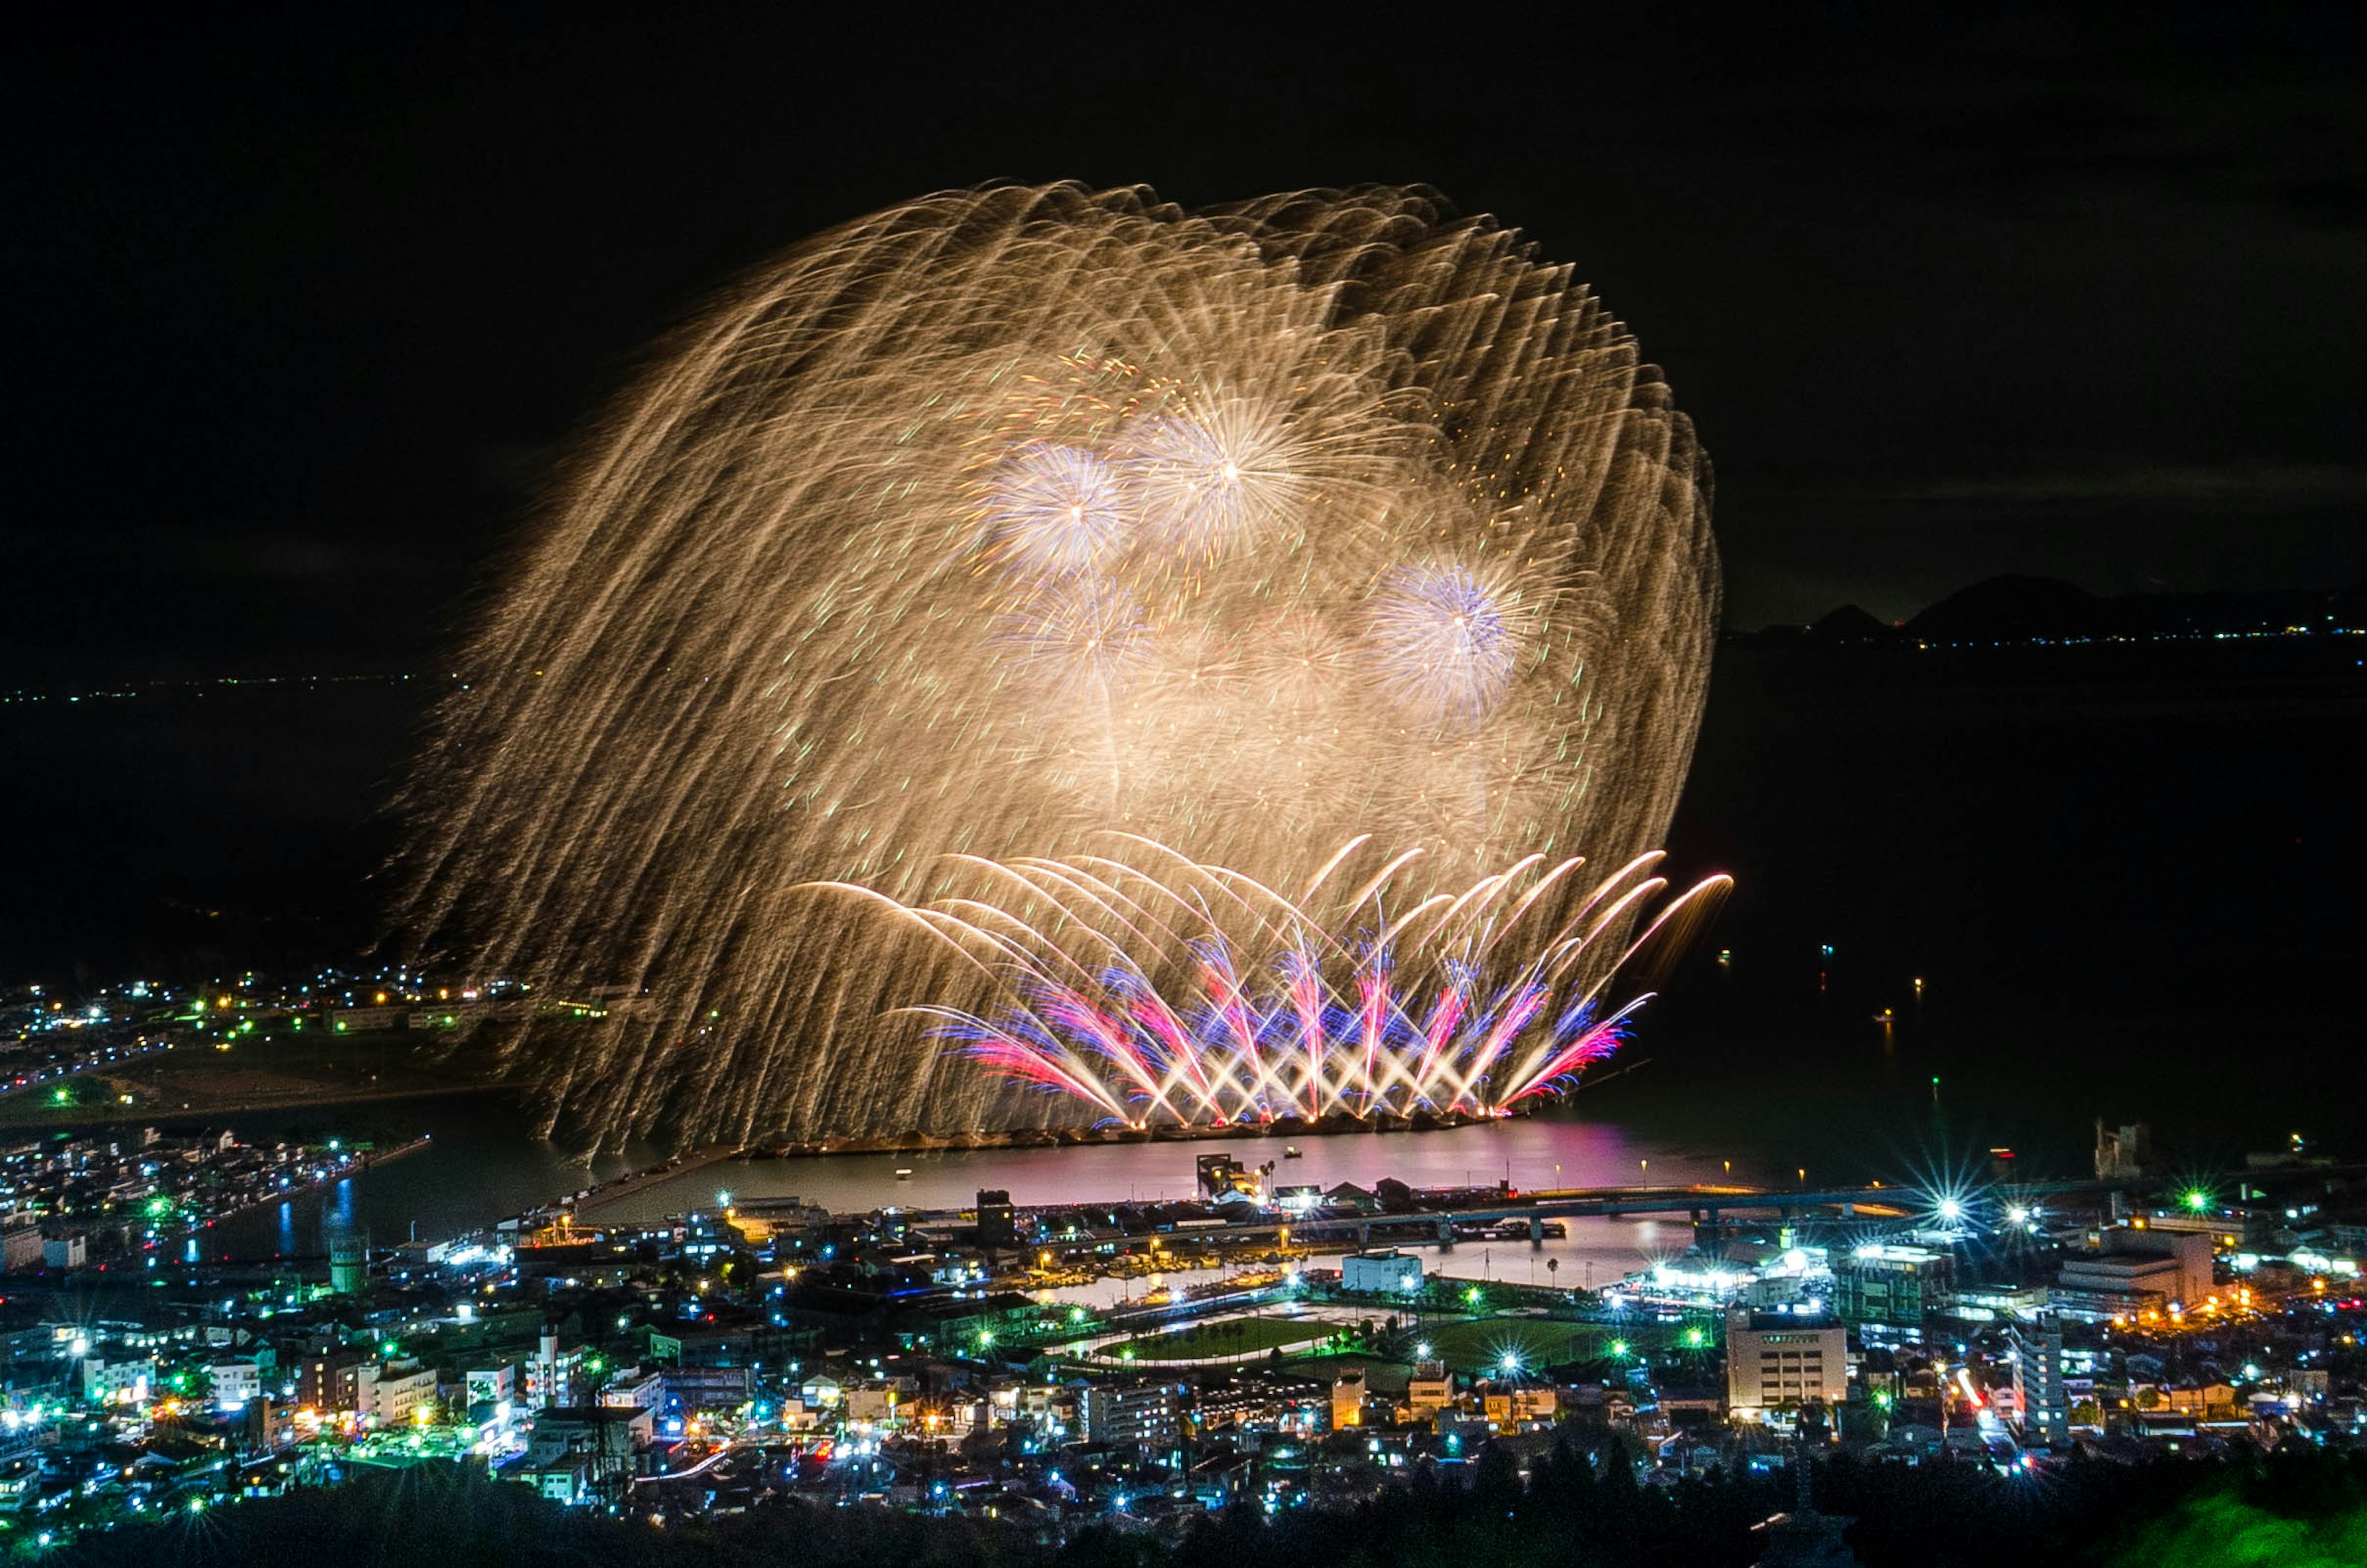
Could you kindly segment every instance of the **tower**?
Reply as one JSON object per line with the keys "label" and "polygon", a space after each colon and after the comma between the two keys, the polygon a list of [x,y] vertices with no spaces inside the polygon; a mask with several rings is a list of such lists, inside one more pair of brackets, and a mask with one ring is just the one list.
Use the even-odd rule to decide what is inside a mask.
{"label": "tower", "polygon": [[354,1296],[366,1293],[368,1284],[367,1239],[341,1231],[332,1236],[330,1247],[330,1284],[333,1293],[343,1296]]}

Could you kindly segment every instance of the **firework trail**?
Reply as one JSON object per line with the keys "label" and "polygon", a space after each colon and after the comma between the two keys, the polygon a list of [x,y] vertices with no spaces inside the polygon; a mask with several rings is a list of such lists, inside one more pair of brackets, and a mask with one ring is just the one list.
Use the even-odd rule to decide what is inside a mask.
{"label": "firework trail", "polygon": [[[401,920],[424,953],[569,994],[601,986],[639,998],[594,1027],[533,1027],[518,1043],[547,1084],[546,1115],[583,1141],[964,1129],[1077,1118],[1093,1092],[1025,1096],[943,1041],[915,1004],[991,1020],[1020,959],[948,947],[946,918],[1019,943],[1049,885],[1006,874],[1034,855],[1082,873],[1114,830],[1269,886],[1303,889],[1354,840],[1394,910],[1449,893],[1454,927],[1387,949],[1405,978],[1359,1029],[1360,1077],[1326,1047],[1286,1062],[1263,1041],[1274,962],[1297,951],[1299,1004],[1330,1014],[1361,993],[1319,922],[1286,939],[1235,926],[1237,888],[1195,919],[1102,893],[1145,974],[1093,1077],[1123,1119],[1156,1103],[1231,1116],[1312,1094],[1319,1109],[1427,1102],[1472,1072],[1500,1105],[1507,1062],[1558,1027],[1560,1002],[1501,995],[1546,950],[1505,947],[1411,1015],[1402,998],[1463,958],[1503,867],[1631,862],[1666,830],[1698,726],[1717,603],[1705,457],[1624,328],[1512,232],[1399,189],[1299,194],[1188,214],[1149,196],[1059,186],[936,195],[845,226],[761,268],[691,328],[590,436],[470,646],[406,801],[414,827]],[[1157,943],[1239,993],[1176,1012]],[[1562,874],[1514,928],[1542,944],[1590,890]],[[1586,994],[1625,948],[1614,932],[1572,956],[1552,996]],[[1219,1060],[1206,1050],[1206,1006],[1240,1044]],[[878,901],[815,892],[818,881],[872,889]]]}
{"label": "firework trail", "polygon": [[[1111,856],[1071,863],[1037,860],[995,868],[1025,898],[954,899],[902,911],[957,953],[1003,977],[998,1005],[983,1014],[936,1003],[910,1010],[934,1021],[934,1032],[1008,1080],[1069,1096],[1103,1119],[1138,1127],[1500,1113],[1562,1089],[1616,1050],[1647,994],[1608,1008],[1603,992],[1635,954],[1692,921],[1729,883],[1714,876],[1664,904],[1630,939],[1631,911],[1666,888],[1648,854],[1607,877],[1554,930],[1504,942],[1532,903],[1522,896],[1579,869],[1575,858],[1547,872],[1529,863],[1455,896],[1438,892],[1388,920],[1390,875],[1366,886],[1356,907],[1339,907],[1320,884],[1295,902],[1231,870],[1193,863],[1147,841],[1164,874]],[[1235,953],[1256,943],[1274,951],[1261,982],[1245,979]],[[1512,971],[1474,1012],[1471,993],[1493,960]]]}

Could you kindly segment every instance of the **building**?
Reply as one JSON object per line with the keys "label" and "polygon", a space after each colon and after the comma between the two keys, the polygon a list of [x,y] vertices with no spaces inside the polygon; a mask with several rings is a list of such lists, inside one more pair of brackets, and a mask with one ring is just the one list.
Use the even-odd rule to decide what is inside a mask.
{"label": "building", "polygon": [[1365,1371],[1361,1365],[1343,1370],[1334,1381],[1331,1394],[1331,1425],[1334,1431],[1363,1426],[1366,1383]]}
{"label": "building", "polygon": [[2150,1292],[2171,1303],[2201,1303],[2213,1292],[2213,1237],[2206,1234],[2157,1231],[2147,1228],[2118,1227],[2102,1232],[2098,1251],[2066,1260],[2058,1281],[2063,1290],[2135,1302]]}
{"label": "building", "polygon": [[2152,1154],[2149,1125],[2140,1122],[2109,1130],[2100,1116],[2094,1122],[2095,1136],[2094,1170],[2098,1180],[2133,1179],[2141,1177],[2151,1161]]}
{"label": "building", "polygon": [[517,1369],[515,1364],[505,1363],[494,1367],[467,1370],[463,1374],[466,1404],[472,1410],[481,1405],[498,1405],[515,1403],[518,1391]]}
{"label": "building", "polygon": [[1407,1400],[1411,1416],[1417,1422],[1427,1419],[1455,1404],[1455,1396],[1454,1382],[1442,1360],[1418,1362],[1409,1382]]}
{"label": "building", "polygon": [[976,1194],[977,1244],[988,1251],[1014,1248],[1019,1242],[1015,1213],[1007,1190],[979,1190]]}
{"label": "building", "polygon": [[92,1404],[140,1403],[146,1400],[154,1384],[155,1360],[151,1357],[109,1361],[95,1357],[84,1359],[81,1368],[84,1395]]}
{"label": "building", "polygon": [[1486,1391],[1480,1401],[1482,1413],[1496,1430],[1509,1431],[1520,1427],[1549,1425],[1555,1420],[1558,1405],[1557,1392],[1550,1387],[1534,1386]]}
{"label": "building", "polygon": [[1394,1248],[1352,1254],[1342,1259],[1342,1282],[1343,1290],[1376,1293],[1410,1293],[1421,1291],[1424,1282],[1424,1268],[1421,1258]]}
{"label": "building", "polygon": [[357,1409],[384,1428],[411,1424],[423,1405],[432,1406],[436,1395],[436,1376],[432,1369],[422,1368],[414,1361],[384,1364],[367,1364],[356,1370]]}
{"label": "building", "polygon": [[599,1404],[611,1406],[624,1406],[654,1411],[663,1406],[668,1375],[658,1371],[636,1370],[614,1379],[601,1392]]}
{"label": "building", "polygon": [[81,1234],[45,1240],[42,1246],[42,1259],[44,1266],[51,1269],[66,1269],[83,1268],[86,1262],[86,1240]]}
{"label": "building", "polygon": [[1085,1441],[1151,1451],[1167,1451],[1181,1447],[1183,1402],[1175,1384],[1146,1382],[1133,1384],[1095,1384],[1082,1389],[1079,1402],[1080,1419]]}
{"label": "building", "polygon": [[292,1449],[297,1439],[291,1412],[283,1402],[259,1395],[241,1409],[232,1439],[237,1453],[250,1459]]}
{"label": "building", "polygon": [[1728,1313],[1727,1327],[1728,1410],[1738,1418],[1757,1421],[1772,1411],[1793,1411],[1813,1401],[1837,1406],[1846,1399],[1848,1372],[1846,1330],[1840,1322],[1806,1314],[1738,1310]]}
{"label": "building", "polygon": [[1846,1323],[1920,1330],[1926,1314],[1936,1309],[1947,1290],[1953,1263],[1949,1254],[1920,1247],[1868,1245],[1833,1261],[1834,1313]]}
{"label": "building", "polygon": [[2062,1370],[2063,1334],[2050,1319],[2033,1326],[2012,1325],[2008,1331],[2013,1359],[2013,1386],[2024,1441],[2030,1445],[2061,1449],[2070,1441],[2068,1399]]}
{"label": "building", "polygon": [[360,1409],[357,1382],[357,1371],[368,1359],[355,1350],[341,1349],[306,1357],[298,1365],[298,1404],[320,1412],[354,1411]]}
{"label": "building", "polygon": [[215,1406],[225,1412],[242,1409],[263,1393],[263,1371],[259,1364],[252,1360],[238,1360],[215,1365],[209,1369]]}
{"label": "building", "polygon": [[631,1472],[636,1452],[652,1442],[654,1422],[650,1411],[597,1406],[551,1406],[536,1415],[530,1444],[515,1474],[550,1499],[570,1505],[590,1501],[600,1494],[604,1484]]}
{"label": "building", "polygon": [[331,1290],[335,1294],[348,1296],[362,1294],[368,1288],[367,1242],[350,1234],[339,1234],[331,1241]]}
{"label": "building", "polygon": [[848,1423],[863,1426],[894,1426],[899,1422],[902,1406],[917,1390],[917,1385],[903,1380],[880,1380],[846,1388],[844,1392],[844,1417]]}
{"label": "building", "polygon": [[0,1232],[0,1271],[10,1273],[31,1272],[42,1267],[44,1257],[44,1241],[37,1221],[29,1216],[14,1217]]}
{"label": "building", "polygon": [[1271,1432],[1304,1437],[1321,1433],[1331,1410],[1333,1389],[1314,1380],[1235,1371],[1222,1382],[1201,1385],[1195,1402],[1197,1418],[1206,1431],[1231,1427],[1246,1431]]}
{"label": "building", "polygon": [[1199,1156],[1195,1161],[1199,1189],[1202,1194],[1212,1199],[1237,1193],[1255,1199],[1260,1198],[1263,1182],[1263,1173],[1242,1165],[1227,1153]]}

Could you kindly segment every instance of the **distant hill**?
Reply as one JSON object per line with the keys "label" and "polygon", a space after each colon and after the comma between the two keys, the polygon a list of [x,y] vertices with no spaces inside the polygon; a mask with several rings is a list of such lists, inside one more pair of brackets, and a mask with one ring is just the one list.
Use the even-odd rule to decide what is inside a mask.
{"label": "distant hill", "polygon": [[1851,604],[1831,611],[1806,630],[1806,636],[1816,642],[1838,645],[1880,642],[1889,639],[1896,629],[1856,604]]}
{"label": "distant hill", "polygon": [[1898,626],[1884,624],[1854,604],[1837,608],[1808,627],[1770,627],[1757,636],[1762,640],[1829,647],[1899,646],[1970,647],[2293,634],[2296,632],[2367,631],[2367,582],[2335,591],[2221,592],[2191,594],[2140,593],[2103,597],[2060,580],[2005,574],[1958,590]]}

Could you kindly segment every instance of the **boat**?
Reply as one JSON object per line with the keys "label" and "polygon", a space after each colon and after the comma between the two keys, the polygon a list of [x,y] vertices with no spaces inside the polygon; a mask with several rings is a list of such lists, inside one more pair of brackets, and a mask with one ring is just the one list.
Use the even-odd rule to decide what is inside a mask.
{"label": "boat", "polygon": [[1297,1146],[1286,1145],[1284,1153],[1284,1157],[1288,1160],[1302,1157],[1302,1152]]}
{"label": "boat", "polygon": [[909,1168],[896,1168],[894,1174],[899,1181],[907,1181],[912,1178],[912,1170]]}

